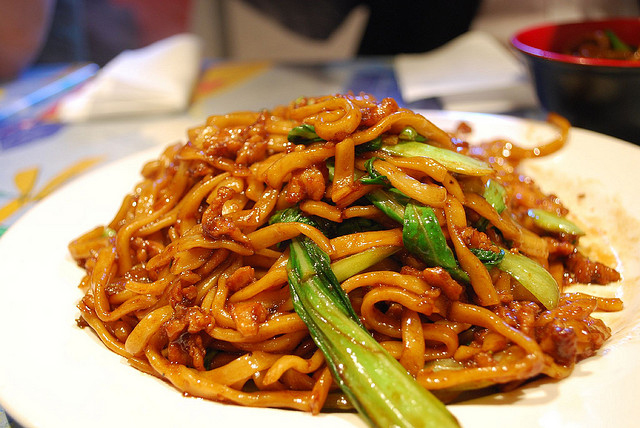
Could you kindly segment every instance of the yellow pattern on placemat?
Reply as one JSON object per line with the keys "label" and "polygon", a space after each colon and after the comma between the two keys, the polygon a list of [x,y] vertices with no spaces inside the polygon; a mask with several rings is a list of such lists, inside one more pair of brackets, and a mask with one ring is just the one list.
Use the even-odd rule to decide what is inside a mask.
{"label": "yellow pattern on placemat", "polygon": [[17,172],[14,177],[14,183],[19,192],[18,196],[0,208],[0,222],[4,221],[29,202],[37,201],[47,196],[57,188],[75,176],[78,175],[104,159],[104,156],[83,159],[66,168],[47,182],[43,188],[33,196],[30,195],[34,187],[39,172],[39,168],[35,167],[26,168]]}
{"label": "yellow pattern on placemat", "polygon": [[33,199],[36,200],[42,199],[48,195],[58,187],[70,179],[88,169],[104,159],[104,156],[97,156],[99,157],[86,158],[79,161],[64,170],[53,178],[35,195]]}
{"label": "yellow pattern on placemat", "polygon": [[205,70],[199,82],[194,91],[193,101],[195,102],[212,95],[222,90],[227,89],[235,85],[253,77],[269,69],[273,64],[268,61],[253,61],[249,62],[231,62],[217,63]]}
{"label": "yellow pattern on placemat", "polygon": [[21,196],[25,196],[29,194],[33,188],[39,171],[38,167],[33,167],[22,170],[15,174],[14,178],[14,182]]}
{"label": "yellow pattern on placemat", "polygon": [[24,205],[28,200],[29,195],[34,186],[39,170],[37,167],[31,167],[17,172],[14,176],[14,183],[19,192],[19,196],[0,208],[0,223],[12,215]]}

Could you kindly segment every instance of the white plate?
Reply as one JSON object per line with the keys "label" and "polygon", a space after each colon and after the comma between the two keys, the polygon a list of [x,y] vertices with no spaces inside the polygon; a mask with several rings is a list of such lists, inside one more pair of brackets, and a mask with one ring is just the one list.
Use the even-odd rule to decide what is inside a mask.
{"label": "white plate", "polygon": [[[214,426],[270,426],[341,427],[365,426],[354,414],[331,414],[314,417],[300,412],[236,407],[183,396],[168,384],[133,369],[121,358],[101,345],[89,329],[78,329],[75,324],[78,312],[75,306],[81,295],[76,286],[83,274],[67,253],[68,242],[94,226],[110,221],[125,194],[139,181],[139,172],[144,162],[158,156],[160,149],[144,152],[109,165],[75,181],[43,201],[14,224],[0,240],[0,336],[2,343],[0,354],[0,402],[14,418],[26,426],[49,427],[77,427]],[[604,253],[605,258],[617,257],[625,280],[622,284],[596,288],[601,294],[622,296],[627,307],[623,312],[607,318],[613,330],[612,338],[597,355],[580,363],[569,378],[559,382],[537,381],[516,391],[449,406],[465,427],[495,427],[501,421],[515,421],[519,427],[552,426],[571,427],[630,426],[634,424],[640,390],[640,314],[640,293],[638,289],[640,262],[636,258],[640,251],[640,201],[636,187],[640,179],[640,150],[635,146],[591,132],[574,129],[568,146],[556,155],[529,163],[527,167],[546,191],[554,190],[577,215],[599,243],[612,244],[617,253]],[[430,112],[426,116],[450,130],[461,117],[473,124],[475,138],[494,136],[508,137],[519,143],[549,138],[550,132],[547,126],[511,118],[473,114]]]}

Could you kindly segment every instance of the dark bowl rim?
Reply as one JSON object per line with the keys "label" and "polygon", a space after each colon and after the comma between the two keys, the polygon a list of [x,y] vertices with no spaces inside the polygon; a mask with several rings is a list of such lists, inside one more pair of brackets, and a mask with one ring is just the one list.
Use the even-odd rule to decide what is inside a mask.
{"label": "dark bowl rim", "polygon": [[633,18],[613,18],[600,20],[572,21],[532,26],[523,29],[517,32],[512,36],[510,41],[513,47],[525,54],[549,60],[571,64],[575,64],[596,67],[609,67],[640,68],[640,60],[623,60],[592,58],[582,57],[559,53],[534,47],[521,41],[523,35],[541,31],[553,28],[559,28],[565,26],[576,26],[590,24],[615,25],[623,22],[628,23],[636,22],[640,30],[640,17]]}

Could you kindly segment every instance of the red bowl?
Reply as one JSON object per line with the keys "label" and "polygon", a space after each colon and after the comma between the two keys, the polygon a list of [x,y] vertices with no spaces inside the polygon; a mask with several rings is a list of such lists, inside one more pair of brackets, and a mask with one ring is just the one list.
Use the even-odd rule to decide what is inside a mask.
{"label": "red bowl", "polygon": [[620,18],[606,20],[577,22],[543,25],[522,30],[513,36],[511,40],[512,45],[521,53],[527,64],[541,105],[546,111],[553,111],[566,117],[573,125],[605,133],[640,144],[640,61],[590,58],[568,55],[563,52],[583,36],[597,30],[612,30],[626,43],[635,46],[640,45],[640,18]]}

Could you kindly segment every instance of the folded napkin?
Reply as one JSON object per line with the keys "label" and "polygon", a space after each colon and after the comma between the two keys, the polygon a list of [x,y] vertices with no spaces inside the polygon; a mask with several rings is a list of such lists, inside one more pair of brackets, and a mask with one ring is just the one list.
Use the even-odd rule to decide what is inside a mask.
{"label": "folded napkin", "polygon": [[501,112],[534,105],[535,99],[524,68],[510,51],[492,36],[483,32],[471,31],[460,36],[439,48],[423,54],[404,54],[397,57],[394,64],[402,96],[407,103],[429,98],[439,97],[446,109]]}
{"label": "folded napkin", "polygon": [[122,52],[100,70],[93,79],[61,100],[57,112],[61,120],[70,122],[109,117],[172,112],[184,110],[187,106],[200,69],[201,53],[200,40],[193,34],[179,34],[154,43],[146,47]]}

